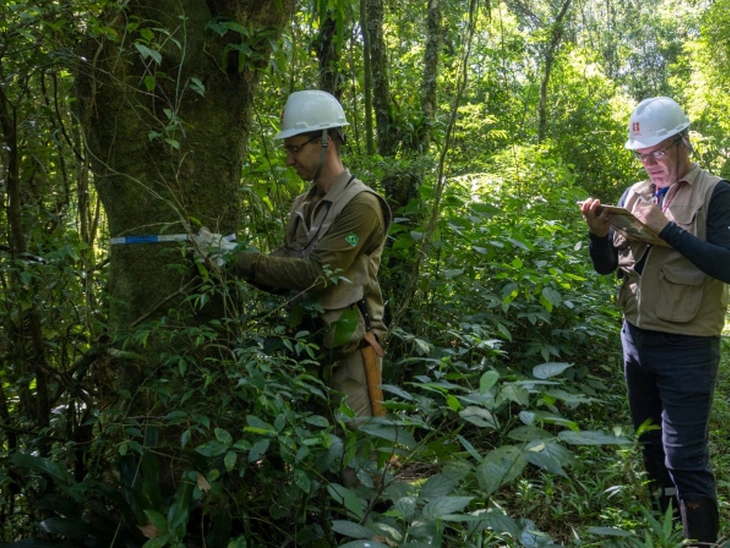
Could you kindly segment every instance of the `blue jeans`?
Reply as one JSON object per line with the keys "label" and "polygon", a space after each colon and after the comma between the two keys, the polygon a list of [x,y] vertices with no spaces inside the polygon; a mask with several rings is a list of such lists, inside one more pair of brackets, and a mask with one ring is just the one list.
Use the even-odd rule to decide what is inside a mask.
{"label": "blue jeans", "polygon": [[647,422],[661,429],[651,429],[640,436],[648,478],[658,487],[676,486],[679,498],[684,494],[701,494],[716,500],[715,479],[709,462],[708,445],[708,426],[720,358],[720,338],[681,335],[642,330],[624,321],[621,335],[624,357],[624,369],[634,429],[638,429]]}

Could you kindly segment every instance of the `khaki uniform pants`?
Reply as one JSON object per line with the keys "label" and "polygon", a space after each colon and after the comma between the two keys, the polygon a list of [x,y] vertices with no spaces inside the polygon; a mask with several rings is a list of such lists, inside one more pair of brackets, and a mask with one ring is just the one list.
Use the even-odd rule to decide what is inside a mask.
{"label": "khaki uniform pants", "polygon": [[[335,402],[339,404],[343,396],[347,398],[347,405],[359,416],[372,416],[372,409],[368,389],[364,362],[361,350],[357,349],[333,364],[330,380],[330,386],[336,391]],[[378,357],[377,362],[378,368],[382,372],[382,358]]]}

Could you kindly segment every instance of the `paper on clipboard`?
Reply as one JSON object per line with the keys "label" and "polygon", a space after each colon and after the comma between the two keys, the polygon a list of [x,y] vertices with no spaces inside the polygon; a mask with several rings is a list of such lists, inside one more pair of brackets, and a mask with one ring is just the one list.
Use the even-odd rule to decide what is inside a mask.
{"label": "paper on clipboard", "polygon": [[614,229],[622,233],[628,238],[639,240],[654,245],[669,247],[667,243],[659,237],[657,233],[652,230],[646,225],[637,219],[628,209],[621,207],[601,204],[596,212],[600,215],[604,210],[614,215],[611,225]]}

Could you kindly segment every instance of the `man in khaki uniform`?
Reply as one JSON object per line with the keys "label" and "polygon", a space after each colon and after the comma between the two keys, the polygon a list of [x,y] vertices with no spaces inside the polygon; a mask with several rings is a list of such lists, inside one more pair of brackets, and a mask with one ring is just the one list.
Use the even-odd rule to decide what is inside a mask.
{"label": "man in khaki uniform", "polygon": [[[273,291],[290,290],[301,292],[321,305],[324,330],[323,344],[328,354],[329,382],[334,391],[346,395],[348,404],[359,417],[381,414],[380,373],[382,369],[382,350],[378,341],[382,341],[386,331],[383,321],[384,304],[377,277],[383,247],[391,219],[389,207],[383,198],[352,175],[342,164],[341,147],[344,141],[343,127],[349,125],[340,104],[331,94],[318,90],[294,92],[288,99],[282,117],[281,130],[274,139],[283,140],[287,165],[293,167],[303,180],[312,182],[310,189],[296,198],[290,212],[284,244],[270,254],[241,252],[236,255],[234,263],[235,274],[262,289]],[[335,272],[337,282],[327,279],[326,272]],[[349,335],[344,337],[334,335],[336,329]]]}

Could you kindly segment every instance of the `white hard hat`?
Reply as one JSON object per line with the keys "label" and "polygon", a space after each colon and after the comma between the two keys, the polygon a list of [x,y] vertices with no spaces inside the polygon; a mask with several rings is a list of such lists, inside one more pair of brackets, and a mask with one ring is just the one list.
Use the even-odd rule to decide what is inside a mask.
{"label": "white hard hat", "polygon": [[349,125],[341,105],[335,97],[325,91],[317,90],[306,90],[292,93],[287,100],[281,119],[281,131],[273,138],[278,139],[285,139],[300,134],[314,131],[340,127]]}
{"label": "white hard hat", "polygon": [[678,133],[690,126],[690,120],[679,105],[672,99],[668,97],[655,97],[642,100],[630,116],[628,128],[628,139],[625,144],[625,148],[635,150],[653,146]]}

